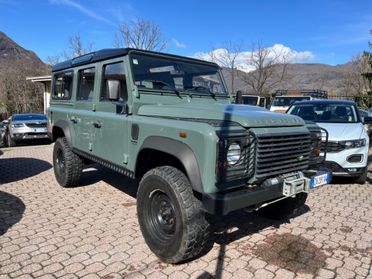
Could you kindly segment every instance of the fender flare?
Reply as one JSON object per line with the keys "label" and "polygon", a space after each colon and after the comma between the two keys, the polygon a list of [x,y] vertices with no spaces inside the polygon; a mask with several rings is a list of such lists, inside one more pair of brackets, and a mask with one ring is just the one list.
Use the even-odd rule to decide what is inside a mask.
{"label": "fender flare", "polygon": [[[53,129],[56,127],[61,128],[66,138],[67,142],[71,148],[73,146],[72,141],[71,127],[70,127],[69,123],[65,120],[59,120],[53,125]],[[54,142],[56,140],[55,135],[52,134],[52,138]]]}
{"label": "fender flare", "polygon": [[151,149],[163,152],[173,156],[179,160],[184,167],[193,189],[194,190],[200,193],[204,193],[203,188],[199,166],[198,162],[194,153],[190,147],[186,144],[180,141],[160,136],[151,136],[145,139],[140,149],[138,154],[144,149]]}

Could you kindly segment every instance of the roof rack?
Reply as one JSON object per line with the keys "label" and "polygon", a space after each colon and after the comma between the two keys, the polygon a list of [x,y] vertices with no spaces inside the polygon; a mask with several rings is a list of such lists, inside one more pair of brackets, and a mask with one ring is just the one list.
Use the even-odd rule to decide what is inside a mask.
{"label": "roof rack", "polygon": [[276,90],[272,95],[272,97],[285,96],[310,96],[316,98],[328,99],[328,95],[327,91],[318,89],[313,89],[311,90]]}

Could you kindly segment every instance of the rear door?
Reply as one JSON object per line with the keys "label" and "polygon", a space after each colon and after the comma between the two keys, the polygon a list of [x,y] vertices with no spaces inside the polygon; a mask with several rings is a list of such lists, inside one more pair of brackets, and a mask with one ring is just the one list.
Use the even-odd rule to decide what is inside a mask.
{"label": "rear door", "polygon": [[91,66],[85,66],[77,69],[77,83],[76,96],[75,109],[73,113],[71,114],[70,119],[73,124],[72,124],[74,132],[73,141],[74,147],[82,151],[89,153],[93,152],[94,128],[94,123],[95,109],[94,98],[96,94],[97,88],[96,69],[95,64]]}

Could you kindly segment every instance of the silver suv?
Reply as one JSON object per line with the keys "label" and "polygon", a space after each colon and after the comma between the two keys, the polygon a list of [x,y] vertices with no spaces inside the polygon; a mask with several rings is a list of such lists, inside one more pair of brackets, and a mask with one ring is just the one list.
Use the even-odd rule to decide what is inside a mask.
{"label": "silver suv", "polygon": [[42,114],[14,114],[10,119],[5,139],[8,147],[16,146],[17,142],[36,139],[48,139],[47,128],[47,119],[46,115]]}

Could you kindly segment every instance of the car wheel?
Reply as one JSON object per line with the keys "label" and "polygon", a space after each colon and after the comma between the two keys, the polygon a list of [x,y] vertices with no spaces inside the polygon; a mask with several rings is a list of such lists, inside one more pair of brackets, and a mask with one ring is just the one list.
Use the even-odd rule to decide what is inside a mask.
{"label": "car wheel", "polygon": [[57,181],[61,186],[66,187],[70,187],[78,185],[82,171],[83,167],[83,160],[76,154],[72,150],[70,146],[69,146],[65,137],[57,139],[54,146],[53,153],[53,164],[55,176]]}
{"label": "car wheel", "polygon": [[176,168],[168,166],[163,166],[148,171],[140,181],[137,197],[137,210],[140,227],[145,240],[151,251],[163,261],[169,263],[178,263],[197,256],[201,253],[208,242],[209,238],[209,224],[202,209],[201,203],[194,195],[190,183],[184,174]]}
{"label": "car wheel", "polygon": [[8,147],[12,147],[16,146],[16,142],[13,140],[12,139],[9,133],[7,136],[7,145]]}
{"label": "car wheel", "polygon": [[358,184],[365,184],[367,180],[368,168],[369,167],[366,167],[363,172],[360,176],[354,179],[354,182]]}
{"label": "car wheel", "polygon": [[276,220],[282,220],[288,218],[294,211],[296,209],[304,205],[306,201],[307,197],[307,193],[298,193],[295,198],[290,197],[275,203],[269,205],[258,210],[258,214],[265,217]]}

